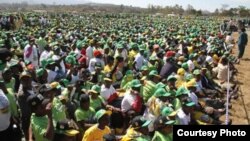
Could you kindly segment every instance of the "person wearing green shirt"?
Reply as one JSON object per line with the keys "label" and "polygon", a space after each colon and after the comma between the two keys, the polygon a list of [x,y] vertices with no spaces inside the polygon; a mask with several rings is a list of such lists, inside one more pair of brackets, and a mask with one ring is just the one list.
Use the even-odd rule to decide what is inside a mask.
{"label": "person wearing green shirt", "polygon": [[75,117],[76,121],[78,124],[82,132],[83,131],[84,131],[93,125],[94,121],[95,110],[91,107],[90,106],[90,99],[89,95],[85,94],[82,94],[80,97],[80,102],[79,100],[80,106],[75,112]]}
{"label": "person wearing green shirt", "polygon": [[5,85],[4,81],[0,81],[0,89],[5,93],[7,98],[8,98],[10,105],[11,116],[16,117],[14,118],[18,118],[19,117],[17,107],[16,101],[13,90],[14,89],[6,88],[6,83]]}
{"label": "person wearing green shirt", "polygon": [[152,140],[153,141],[171,141],[173,140],[172,133],[172,125],[176,122],[173,120],[168,120],[166,116],[161,116],[157,118],[154,123],[155,132],[153,137]]}
{"label": "person wearing green shirt", "polygon": [[93,86],[92,87],[90,91],[89,89],[90,101],[90,107],[91,107],[97,111],[105,106],[104,104],[104,100],[100,95],[100,91],[101,89],[99,85],[95,85]]}
{"label": "person wearing green shirt", "polygon": [[52,113],[54,126],[55,126],[57,122],[64,120],[65,120],[67,119],[66,114],[66,109],[65,105],[61,102],[61,100],[59,96],[55,96],[57,97],[54,97],[52,104],[53,103],[52,109]]}
{"label": "person wearing green shirt", "polygon": [[128,70],[127,72],[126,70],[126,73],[121,82],[121,86],[120,87],[124,89],[128,87],[128,83],[133,80],[134,75],[133,77],[133,71],[132,70]]}
{"label": "person wearing green shirt", "polygon": [[3,71],[2,75],[3,77],[4,82],[6,86],[6,88],[12,88],[14,91],[15,85],[15,80],[12,76],[12,73],[10,68],[5,68]]}
{"label": "person wearing green shirt", "polygon": [[54,129],[52,117],[52,104],[51,104],[49,99],[45,99],[41,94],[33,94],[35,95],[31,95],[27,98],[27,102],[30,107],[33,114],[31,116],[31,121],[29,133],[29,138],[31,141],[34,135],[35,140],[38,141],[52,141],[54,136]]}

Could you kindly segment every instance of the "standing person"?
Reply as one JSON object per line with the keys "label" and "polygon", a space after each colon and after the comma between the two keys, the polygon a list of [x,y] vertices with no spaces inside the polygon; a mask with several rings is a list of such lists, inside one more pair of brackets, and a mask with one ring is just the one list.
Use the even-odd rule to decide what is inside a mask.
{"label": "standing person", "polygon": [[37,47],[35,43],[35,38],[33,37],[32,36],[29,40],[29,44],[26,45],[24,49],[24,61],[30,61],[35,68],[38,68],[39,67],[38,56],[38,51]]}
{"label": "standing person", "polygon": [[27,102],[27,98],[31,95],[33,95],[35,94],[32,87],[32,80],[31,76],[28,72],[24,71],[20,76],[20,80],[21,84],[18,91],[17,97],[18,103],[20,108],[21,116],[22,129],[24,133],[25,139],[28,140],[29,136],[28,130],[29,128],[30,123],[31,111],[29,106]]}
{"label": "standing person", "polygon": [[238,59],[241,59],[243,57],[245,49],[246,44],[247,46],[248,40],[248,36],[246,32],[245,34],[246,29],[244,28],[242,28],[240,34],[238,41],[238,51],[239,51],[238,55]]}
{"label": "standing person", "polygon": [[41,94],[36,94],[38,95],[31,95],[27,98],[27,102],[32,112],[31,121],[29,132],[29,139],[32,140],[32,136],[34,135],[35,140],[38,141],[52,141],[53,139],[54,133],[54,129],[52,117],[52,104],[51,104],[49,99],[45,99]]}
{"label": "standing person", "polygon": [[100,141],[104,141],[103,137],[105,136],[103,135],[110,134],[111,132],[111,131],[109,127],[108,128],[109,122],[109,117],[111,113],[108,111],[102,109],[98,111],[95,115],[95,117],[98,123],[89,128],[85,133],[83,137],[82,141],[98,141],[96,140]]}

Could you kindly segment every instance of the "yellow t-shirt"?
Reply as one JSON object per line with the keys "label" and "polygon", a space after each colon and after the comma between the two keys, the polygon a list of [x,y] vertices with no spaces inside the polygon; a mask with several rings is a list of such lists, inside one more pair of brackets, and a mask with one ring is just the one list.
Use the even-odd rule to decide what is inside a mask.
{"label": "yellow t-shirt", "polygon": [[138,132],[135,131],[134,128],[130,127],[127,131],[126,135],[123,136],[121,140],[122,141],[131,141],[136,138],[141,136],[142,134]]}
{"label": "yellow t-shirt", "polygon": [[106,65],[104,68],[104,71],[102,72],[107,73],[111,72],[113,66]]}
{"label": "yellow t-shirt", "polygon": [[88,129],[87,130],[84,135],[82,141],[104,141],[103,138],[104,135],[112,133],[111,132],[111,131],[109,127],[107,125],[104,130],[102,130],[98,128],[98,124],[97,124],[93,126]]}

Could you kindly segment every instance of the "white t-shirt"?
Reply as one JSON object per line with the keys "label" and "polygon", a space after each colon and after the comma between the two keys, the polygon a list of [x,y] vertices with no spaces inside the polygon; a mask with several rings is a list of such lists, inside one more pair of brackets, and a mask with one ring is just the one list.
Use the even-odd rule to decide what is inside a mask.
{"label": "white t-shirt", "polygon": [[190,71],[194,70],[195,66],[193,62],[190,60],[187,61],[187,63],[189,68],[189,72]]}
{"label": "white t-shirt", "polygon": [[50,83],[54,81],[56,77],[57,73],[53,71],[49,70],[47,70],[48,73],[47,82]]}
{"label": "white t-shirt", "polygon": [[28,50],[30,46],[29,44],[25,46],[24,51],[24,60],[26,61],[30,61],[35,68],[36,68],[40,67],[38,65],[38,51],[36,46],[34,44],[32,47],[32,51],[30,55],[29,56],[25,56],[27,55],[29,51]]}
{"label": "white t-shirt", "polygon": [[179,121],[180,125],[189,125],[189,124],[191,120],[190,114],[186,115],[182,109],[182,108],[178,110],[177,114],[177,118]]}
{"label": "white t-shirt", "polygon": [[139,53],[137,53],[136,57],[135,55],[135,60],[134,61],[136,62],[135,66],[137,70],[141,70],[139,69],[144,65],[145,61],[145,58]]}
{"label": "white t-shirt", "polygon": [[87,65],[92,58],[93,58],[93,54],[94,48],[90,46],[86,49]]}
{"label": "white t-shirt", "polygon": [[[4,131],[5,130],[9,127],[10,123],[10,118],[11,116],[9,107],[9,103],[8,99],[5,95],[1,89],[0,90],[0,111],[1,109],[0,114],[0,131]],[[3,114],[2,110],[5,109],[8,108],[8,109],[5,114],[4,112]]]}
{"label": "white t-shirt", "polygon": [[121,104],[121,108],[122,112],[126,112],[132,108],[132,105],[135,100],[136,100],[136,96],[130,93],[132,92],[129,91],[127,92],[126,92]]}
{"label": "white t-shirt", "polygon": [[45,50],[41,53],[40,58],[40,63],[41,65],[41,61],[44,60],[45,60],[51,57],[52,56],[52,52],[47,52],[49,51]]}
{"label": "white t-shirt", "polygon": [[96,63],[100,63],[102,67],[103,68],[105,64],[104,61],[98,58],[92,58],[89,63],[89,67],[88,68],[91,73],[95,71],[95,65]]}
{"label": "white t-shirt", "polygon": [[111,84],[110,88],[106,88],[104,84],[101,86],[101,90],[100,94],[104,99],[105,100],[107,101],[111,95],[115,93],[117,91],[115,89]]}

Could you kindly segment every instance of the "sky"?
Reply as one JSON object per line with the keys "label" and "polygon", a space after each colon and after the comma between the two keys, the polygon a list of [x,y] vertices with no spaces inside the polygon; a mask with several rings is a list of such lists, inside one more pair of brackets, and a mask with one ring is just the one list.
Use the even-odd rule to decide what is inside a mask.
{"label": "sky", "polygon": [[199,9],[213,11],[217,8],[221,8],[222,6],[220,5],[225,4],[229,5],[229,9],[231,7],[237,7],[240,5],[247,6],[245,7],[250,8],[250,0],[0,0],[0,4],[2,2],[10,2],[8,3],[16,2],[20,2],[24,1],[38,3],[42,3],[53,4],[54,2],[57,4],[80,4],[88,2],[101,3],[106,3],[111,4],[122,5],[120,4],[131,6],[129,5],[146,8],[149,4],[158,5],[160,5],[164,7],[168,5],[171,6],[178,4],[183,6],[183,8],[186,8],[188,4],[191,4],[195,9]]}

